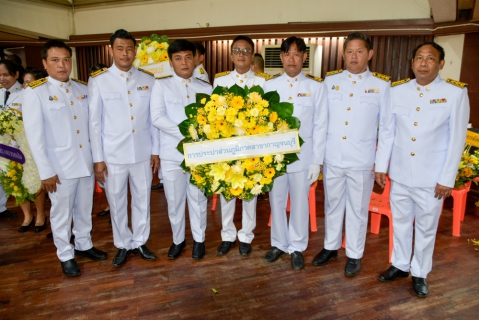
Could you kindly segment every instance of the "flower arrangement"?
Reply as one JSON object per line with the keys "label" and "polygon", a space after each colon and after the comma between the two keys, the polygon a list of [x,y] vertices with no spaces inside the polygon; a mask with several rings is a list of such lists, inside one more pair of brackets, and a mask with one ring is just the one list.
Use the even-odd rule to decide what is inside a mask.
{"label": "flower arrangement", "polygon": [[16,199],[17,205],[29,200],[34,200],[36,193],[40,190],[41,182],[37,168],[32,157],[23,126],[21,114],[17,109],[8,109],[0,112],[0,144],[8,145],[13,144],[19,147],[25,158],[25,163],[23,164],[0,157],[0,179],[8,196],[13,195]]}
{"label": "flower arrangement", "polygon": [[475,150],[473,155],[469,154],[468,152],[464,152],[461,157],[461,159],[456,177],[455,184],[455,188],[463,186],[468,182],[471,181],[479,175],[479,150]]}
{"label": "flower arrangement", "polygon": [[143,37],[137,45],[137,53],[134,60],[133,65],[137,68],[148,65],[169,61],[167,50],[169,46],[168,37],[164,35],[160,37],[156,34],[153,34],[149,37]]}
{"label": "flower arrangement", "polygon": [[[261,87],[243,88],[235,85],[229,89],[220,86],[216,87],[211,95],[197,93],[196,102],[185,107],[187,119],[179,124],[180,131],[186,137],[178,144],[178,150],[183,154],[183,143],[213,140],[238,136],[262,135],[273,132],[283,132],[293,129],[299,129],[300,125],[299,119],[293,117],[293,103],[281,102],[278,92],[264,93]],[[286,166],[299,159],[295,152],[288,154],[275,154],[223,162],[186,167],[185,161],[181,164],[184,170],[191,173],[190,182],[195,185],[208,196],[214,194],[223,194],[228,200],[234,197],[249,200],[258,195],[271,190],[273,186],[273,180],[286,172]],[[304,142],[299,137],[300,145]]]}

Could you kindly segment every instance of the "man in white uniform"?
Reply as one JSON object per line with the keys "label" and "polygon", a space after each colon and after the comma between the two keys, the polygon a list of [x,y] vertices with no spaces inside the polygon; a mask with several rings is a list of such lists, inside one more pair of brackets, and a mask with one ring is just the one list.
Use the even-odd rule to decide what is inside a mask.
{"label": "man in white uniform", "polygon": [[[135,47],[136,41],[127,31],[120,29],[111,36],[109,49],[115,63],[108,69],[104,68],[91,74],[88,86],[90,105],[90,132],[95,174],[98,181],[104,183],[111,214],[114,243],[118,251],[112,263],[113,267],[120,267],[125,263],[130,252],[140,255],[142,259],[150,261],[158,257],[145,246],[150,234],[150,200],[152,176],[152,167],[155,174],[159,165],[158,138],[157,130],[151,125],[149,103],[154,77],[151,73],[131,67],[136,53]],[[128,183],[131,191],[131,220],[132,230],[128,227],[127,197]]]}
{"label": "man in white uniform", "polygon": [[[227,202],[222,194],[220,197],[221,204],[222,230],[221,232],[222,242],[217,250],[217,255],[223,255],[227,254],[235,243],[237,235],[240,242],[239,249],[239,253],[244,256],[250,255],[251,250],[251,243],[254,237],[253,231],[256,225],[256,212],[257,196],[248,201],[242,200],[242,229],[237,233],[233,220],[236,206],[236,197]],[[246,86],[250,88],[256,85],[263,87],[267,75],[255,73],[251,70],[251,65],[254,52],[254,43],[248,36],[237,36],[231,45],[231,58],[235,67],[234,71],[229,71],[216,74],[213,87],[220,86],[229,88],[236,84],[243,88]]]}
{"label": "man in white uniform", "polygon": [[[302,67],[307,58],[306,45],[303,39],[292,36],[282,42],[280,57],[285,71],[265,82],[264,91],[278,91],[281,102],[290,102],[294,104],[293,116],[297,117],[301,122],[299,133],[304,142],[298,155],[299,160],[288,166],[286,174],[276,179],[270,194],[270,203],[272,212],[271,239],[272,248],[267,252],[264,258],[264,262],[273,262],[286,252],[291,255],[291,264],[293,269],[298,271],[304,268],[304,261],[302,253],[307,248],[309,236],[309,204],[308,199],[310,184],[317,181],[324,156],[327,127],[328,112],[327,103],[327,91],[321,79],[302,72]],[[291,208],[289,222],[286,213],[288,193],[290,194]]]}
{"label": "man in white uniform", "polygon": [[198,42],[194,42],[196,53],[194,57],[194,61],[195,67],[193,74],[193,77],[205,81],[209,83],[210,82],[208,74],[205,69],[203,65],[204,60],[205,56],[205,50],[204,46],[200,43]]}
{"label": "man in white uniform", "polygon": [[[64,274],[68,276],[78,276],[81,272],[73,255],[87,257],[93,260],[105,260],[108,254],[93,247],[90,234],[92,227],[91,213],[92,209],[94,180],[88,123],[88,102],[87,87],[85,83],[69,78],[72,66],[71,48],[59,40],[50,40],[42,47],[42,62],[49,76],[30,83],[24,94],[23,109],[23,119],[26,134],[32,154],[42,180],[42,189],[48,192],[51,201],[50,218],[54,241]],[[75,248],[70,243],[72,217],[74,222]]]}
{"label": "man in white uniform", "polygon": [[344,272],[347,276],[355,276],[361,270],[361,260],[364,250],[369,213],[368,208],[374,181],[373,167],[375,159],[378,124],[383,122],[389,94],[389,76],[369,71],[368,64],[373,55],[372,44],[369,38],[361,33],[353,33],[345,39],[343,57],[346,70],[331,71],[326,74],[325,84],[328,91],[329,116],[325,158],[325,165],[323,169],[323,181],[325,193],[325,231],[324,248],[312,261],[313,265],[320,266],[325,265],[332,258],[337,256],[342,243],[343,219],[345,222],[347,263]]}
{"label": "man in white uniform", "polygon": [[181,253],[186,244],[185,239],[185,203],[187,199],[191,227],[194,240],[192,258],[196,260],[202,259],[205,253],[205,239],[207,199],[201,190],[189,182],[191,174],[184,172],[180,165],[185,156],[177,150],[178,143],[185,138],[180,132],[178,124],[186,119],[185,106],[195,102],[197,93],[211,94],[212,90],[211,84],[193,77],[195,46],[192,42],[182,39],[172,42],[168,49],[170,64],[174,71],[173,75],[157,79],[154,85],[151,100],[151,116],[153,123],[160,131],[160,154],[162,161],[161,168],[165,194],[168,205],[168,212],[173,234],[173,242],[168,253],[168,259],[176,259]]}
{"label": "man in white uniform", "polygon": [[[384,126],[381,127],[379,145],[376,162],[376,181],[384,187],[387,171],[392,181],[390,197],[394,231],[394,249],[392,255],[392,267],[379,275],[379,280],[386,282],[392,281],[399,277],[407,277],[411,271],[414,293],[420,297],[426,297],[429,292],[426,278],[432,267],[432,259],[438,223],[442,207],[443,199],[451,194],[465,141],[470,108],[466,84],[450,79],[444,80],[438,75],[445,62],[444,49],[436,43],[431,42],[420,45],[414,49],[411,62],[413,71],[416,78],[412,80],[406,79],[393,83]],[[413,232],[414,230],[414,250],[411,261]]]}

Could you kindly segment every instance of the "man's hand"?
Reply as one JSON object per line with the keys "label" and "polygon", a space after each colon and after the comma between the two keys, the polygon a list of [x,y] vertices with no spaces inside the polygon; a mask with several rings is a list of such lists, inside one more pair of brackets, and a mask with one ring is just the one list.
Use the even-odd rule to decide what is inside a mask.
{"label": "man's hand", "polygon": [[383,189],[386,183],[386,173],[379,172],[375,172],[375,179],[379,186],[380,185]]}
{"label": "man's hand", "polygon": [[437,185],[435,189],[435,198],[437,198],[439,200],[444,199],[450,196],[452,192],[453,188],[448,187],[438,184]]}
{"label": "man's hand", "polygon": [[46,190],[48,192],[56,192],[57,188],[56,184],[61,184],[60,180],[59,180],[57,175],[56,175],[52,177],[41,181],[41,184],[42,190]]}
{"label": "man's hand", "polygon": [[105,176],[108,176],[108,170],[106,165],[105,162],[97,162],[99,163],[94,163],[94,170],[95,176],[98,182],[105,183]]}
{"label": "man's hand", "polygon": [[159,155],[151,155],[150,167],[153,168],[153,173],[154,175],[157,171],[160,165],[160,160]]}
{"label": "man's hand", "polygon": [[309,180],[310,184],[312,184],[317,181],[319,176],[320,170],[320,165],[312,164],[311,164],[309,169],[307,179]]}

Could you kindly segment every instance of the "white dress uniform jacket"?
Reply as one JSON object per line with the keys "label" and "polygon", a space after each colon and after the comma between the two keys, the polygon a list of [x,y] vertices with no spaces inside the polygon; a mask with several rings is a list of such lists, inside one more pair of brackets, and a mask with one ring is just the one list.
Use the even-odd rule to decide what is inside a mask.
{"label": "white dress uniform jacket", "polygon": [[250,70],[244,74],[239,74],[234,70],[230,72],[229,71],[217,74],[216,73],[213,88],[220,86],[229,88],[236,84],[237,85],[243,88],[246,86],[250,87],[257,85],[263,87],[266,79],[263,77],[257,75],[251,70]]}
{"label": "white dress uniform jacket", "polygon": [[[4,88],[0,88],[0,110],[4,110],[9,108],[13,108],[22,111],[23,89],[21,84],[17,81],[16,81],[14,85],[9,89]],[[5,97],[6,91],[10,91],[10,94],[6,103],[5,105],[4,101],[5,103]]]}
{"label": "white dress uniform jacket", "polygon": [[184,107],[196,101],[196,93],[212,94],[211,84],[193,77],[185,79],[175,75],[162,78],[155,81],[151,99],[151,116],[154,126],[160,129],[160,151],[162,179],[168,204],[168,212],[173,234],[173,242],[179,246],[185,239],[185,201],[188,200],[188,206],[193,237],[196,242],[204,242],[205,237],[206,221],[207,199],[199,189],[189,182],[190,174],[185,174],[180,166],[185,156],[177,150],[178,143],[184,138],[177,125],[187,119]]}
{"label": "white dress uniform jacket", "polygon": [[[385,123],[381,130],[376,162],[376,172],[387,172],[388,168],[390,177],[392,181],[390,198],[394,230],[394,247],[392,257],[392,265],[403,271],[410,271],[414,277],[426,278],[432,267],[432,259],[438,223],[443,201],[434,197],[437,184],[449,187],[453,187],[466,137],[466,130],[470,111],[468,95],[464,84],[449,79],[445,81],[438,76],[435,80],[426,86],[421,86],[414,80],[404,80],[393,83]],[[414,253],[411,260],[412,248],[413,220],[415,229],[414,236]]]}
{"label": "white dress uniform jacket", "polygon": [[90,234],[92,226],[91,215],[93,196],[93,167],[88,126],[88,102],[87,85],[75,81],[61,82],[49,77],[30,83],[24,94],[23,107],[23,119],[26,134],[32,154],[42,180],[58,175],[61,184],[57,184],[57,191],[49,194],[53,205],[50,211],[50,218],[54,241],[59,259],[63,262],[74,258],[74,248],[70,243],[72,218],[74,223],[75,249],[83,251],[93,248]]}
{"label": "white dress uniform jacket", "polygon": [[[294,104],[293,116],[297,117],[301,122],[299,133],[304,142],[298,155],[300,159],[287,167],[287,174],[275,179],[273,188],[270,194],[270,201],[272,212],[271,245],[285,252],[291,253],[295,251],[301,252],[307,249],[309,234],[308,230],[309,222],[309,208],[308,197],[310,184],[307,178],[308,171],[311,164],[319,165],[323,164],[326,141],[326,135],[328,124],[327,91],[322,79],[301,73],[295,77],[290,77],[285,73],[266,81],[264,88],[264,92],[275,91],[279,93],[281,102],[290,102]],[[290,193],[291,205],[291,212],[288,225],[286,213],[286,204],[288,192]]]}
{"label": "white dress uniform jacket", "polygon": [[193,73],[193,77],[207,82],[209,83],[210,82],[208,74],[204,68],[203,64],[200,64],[195,68]]}

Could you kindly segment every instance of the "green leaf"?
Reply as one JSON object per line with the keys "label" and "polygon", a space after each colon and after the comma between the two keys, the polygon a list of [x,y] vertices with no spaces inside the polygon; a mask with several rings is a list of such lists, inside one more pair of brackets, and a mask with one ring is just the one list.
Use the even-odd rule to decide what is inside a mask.
{"label": "green leaf", "polygon": [[[177,148],[177,149],[182,155],[184,154],[184,150],[183,145],[185,143],[191,142],[191,139],[187,138],[186,138],[182,140],[178,143]],[[189,169],[188,170],[189,172]]]}
{"label": "green leaf", "polygon": [[294,109],[294,107],[292,103],[286,102],[279,102],[270,107],[271,110],[277,112],[279,118],[284,119],[291,117],[292,117]]}
{"label": "green leaf", "polygon": [[[210,102],[210,95],[202,93],[197,93],[196,96],[196,102],[197,106],[204,106],[209,100]],[[201,101],[204,97],[206,99],[205,102],[206,103],[201,103]]]}
{"label": "green leaf", "polygon": [[163,35],[160,37],[158,42],[162,43],[163,42],[167,42],[168,44],[168,37],[165,35]]}
{"label": "green leaf", "polygon": [[280,102],[280,97],[277,91],[272,91],[268,92],[263,95],[263,99],[269,102],[269,105],[272,106]]}
{"label": "green leaf", "polygon": [[226,87],[219,86],[216,86],[213,91],[212,94],[216,94],[221,95],[229,91],[228,90]]}
{"label": "green leaf", "polygon": [[141,38],[140,42],[144,42],[146,40],[150,38],[146,36],[145,36]]}
{"label": "green leaf", "polygon": [[298,118],[294,117],[289,117],[284,119],[288,124],[291,129],[299,129],[301,125],[301,121]]}
{"label": "green leaf", "polygon": [[239,86],[235,84],[236,85],[234,85],[228,89],[228,92],[238,96],[245,96],[245,90]]}
{"label": "green leaf", "polygon": [[288,165],[298,160],[299,160],[299,158],[296,153],[289,153],[284,155],[284,159],[283,164]]}
{"label": "green leaf", "polygon": [[265,185],[264,185],[262,189],[263,193],[270,192],[272,190],[273,186],[273,182],[269,183],[271,184]]}
{"label": "green leaf", "polygon": [[195,103],[191,103],[185,107],[185,114],[188,120],[190,120],[195,119],[197,115],[197,111],[198,105]]}
{"label": "green leaf", "polygon": [[304,143],[304,140],[299,136],[299,141],[301,147]]}
{"label": "green leaf", "polygon": [[[186,166],[185,161],[184,159],[180,165],[181,168],[186,171],[190,171],[190,169]],[[181,149],[183,149],[183,144],[181,141],[177,148],[178,150],[180,147],[180,143],[181,145]],[[183,151],[179,151],[182,153],[183,155]]]}
{"label": "green leaf", "polygon": [[217,294],[219,292],[214,288],[212,288],[213,293]]}
{"label": "green leaf", "polygon": [[150,40],[153,41],[158,41],[159,39],[159,38],[157,34],[153,34],[150,36]]}
{"label": "green leaf", "polygon": [[189,119],[187,119],[183,121],[178,125],[179,129],[183,136],[189,139],[193,139],[192,138],[189,132],[189,128],[192,123],[193,122]]}
{"label": "green leaf", "polygon": [[264,90],[260,87],[262,86],[256,85],[250,88],[249,89],[249,93],[256,92],[260,94],[262,96],[264,96],[265,95]]}

